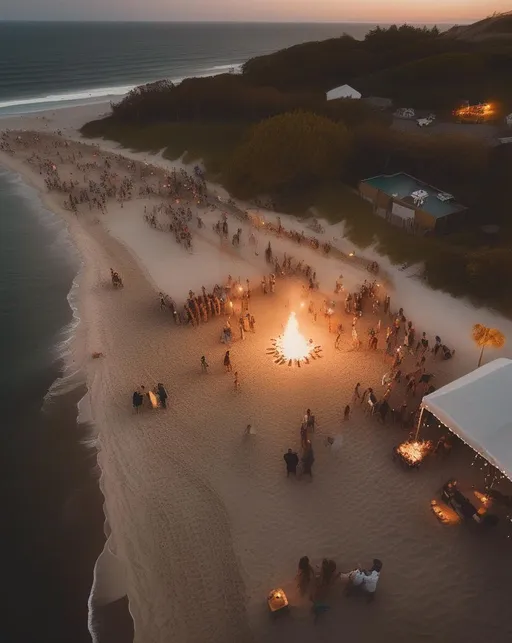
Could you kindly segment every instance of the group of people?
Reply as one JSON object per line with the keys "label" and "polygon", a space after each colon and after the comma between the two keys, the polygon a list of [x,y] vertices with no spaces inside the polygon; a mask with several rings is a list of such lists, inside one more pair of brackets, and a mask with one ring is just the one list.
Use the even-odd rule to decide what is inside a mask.
{"label": "group of people", "polygon": [[312,468],[315,460],[311,437],[315,429],[315,417],[308,408],[302,420],[300,428],[301,453],[300,458],[297,452],[290,448],[286,452],[283,457],[286,467],[287,478],[291,475],[300,479],[303,475],[307,475],[312,479]]}
{"label": "group of people", "polygon": [[[177,206],[184,199],[190,204],[203,206],[214,202],[208,192],[203,174],[189,173],[183,169],[170,171],[147,163],[136,162],[121,155],[104,151],[83,143],[69,141],[53,134],[40,132],[24,132],[20,134],[7,131],[2,133],[0,140],[0,149],[13,155],[19,150],[40,149],[41,153],[34,151],[27,159],[28,163],[38,169],[48,190],[67,195],[62,206],[78,215],[81,204],[90,211],[94,209],[104,214],[108,209],[108,202],[114,199],[122,208],[125,202],[134,198],[159,198],[171,201]],[[171,227],[181,242],[188,243],[190,239],[184,230],[185,220],[188,221],[189,208],[173,208],[164,201],[160,206],[155,206],[146,216],[148,223],[156,225],[158,212],[163,211],[171,218]],[[73,171],[66,176],[61,168],[65,165],[72,165]]]}
{"label": "group of people", "polygon": [[299,592],[302,596],[308,595],[312,603],[313,611],[316,617],[329,609],[329,599],[330,589],[339,581],[345,582],[345,592],[348,597],[358,593],[365,595],[369,601],[374,599],[383,565],[381,559],[373,559],[372,565],[366,568],[360,565],[353,570],[345,573],[337,570],[337,563],[333,559],[324,558],[319,568],[315,570],[312,565],[308,556],[302,556],[299,561],[296,579]]}
{"label": "group of people", "polygon": [[[192,250],[192,233],[189,225],[193,217],[190,207],[179,206],[175,207],[168,203],[163,202],[154,206],[148,211],[146,205],[144,208],[144,219],[152,228],[164,231],[168,231],[173,234],[177,243],[184,246],[188,250]],[[160,215],[164,215],[168,219],[165,223],[161,221]]]}
{"label": "group of people", "polygon": [[159,408],[166,409],[167,407],[168,394],[163,384],[164,383],[159,383],[151,390],[147,390],[143,384],[133,392],[132,399],[132,404],[135,411],[137,413],[144,407],[152,409]]}

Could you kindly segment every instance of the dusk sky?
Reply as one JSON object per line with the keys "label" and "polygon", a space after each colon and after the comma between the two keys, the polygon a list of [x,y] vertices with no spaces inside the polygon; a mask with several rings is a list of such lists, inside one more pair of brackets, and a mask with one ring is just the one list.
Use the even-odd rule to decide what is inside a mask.
{"label": "dusk sky", "polygon": [[228,21],[349,22],[468,22],[485,17],[495,12],[503,12],[511,9],[511,0],[393,0],[353,0],[347,3],[340,0],[146,0],[57,0],[0,0],[0,19],[41,20],[107,20]]}

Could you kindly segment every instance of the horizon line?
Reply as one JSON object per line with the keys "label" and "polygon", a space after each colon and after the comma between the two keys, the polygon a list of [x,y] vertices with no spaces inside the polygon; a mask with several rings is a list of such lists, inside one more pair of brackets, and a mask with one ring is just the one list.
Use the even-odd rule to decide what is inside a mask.
{"label": "horizon line", "polygon": [[351,20],[341,21],[335,20],[315,21],[303,20],[297,21],[275,20],[162,20],[155,19],[153,20],[138,20],[104,19],[93,20],[89,19],[47,19],[45,18],[28,20],[16,18],[0,18],[0,23],[23,23],[27,24],[42,23],[64,23],[107,24],[111,23],[122,24],[287,24],[291,25],[310,24],[342,24],[381,25],[402,25],[406,24],[415,25],[461,25],[470,24],[493,17],[488,15],[486,18],[479,18],[467,19],[463,21],[451,20],[436,21],[424,20],[386,21],[365,21]]}

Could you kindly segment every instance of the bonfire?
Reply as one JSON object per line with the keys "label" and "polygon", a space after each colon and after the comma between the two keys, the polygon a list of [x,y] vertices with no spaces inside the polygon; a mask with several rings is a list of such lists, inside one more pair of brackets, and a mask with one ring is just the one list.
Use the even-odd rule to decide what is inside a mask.
{"label": "bonfire", "polygon": [[296,365],[300,367],[302,363],[309,364],[310,360],[314,360],[320,358],[321,347],[314,344],[313,340],[307,340],[300,332],[297,318],[295,313],[291,312],[285,328],[283,334],[276,339],[271,339],[273,346],[266,351],[276,358],[275,363],[281,365],[288,363],[289,366]]}

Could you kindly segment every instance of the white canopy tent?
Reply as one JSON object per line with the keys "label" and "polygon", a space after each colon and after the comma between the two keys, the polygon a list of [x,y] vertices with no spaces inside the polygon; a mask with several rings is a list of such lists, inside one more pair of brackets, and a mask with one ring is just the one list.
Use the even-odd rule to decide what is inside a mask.
{"label": "white canopy tent", "polygon": [[422,401],[422,410],[428,410],[449,429],[505,475],[512,480],[512,360],[501,358],[483,366],[424,397]]}
{"label": "white canopy tent", "polygon": [[346,84],[339,87],[329,90],[326,94],[327,100],[333,100],[342,98],[361,99],[362,94],[350,86]]}

